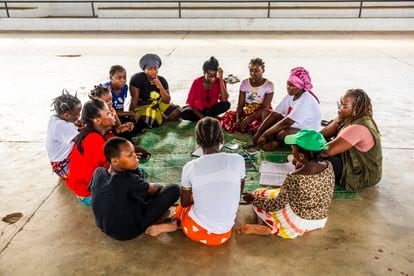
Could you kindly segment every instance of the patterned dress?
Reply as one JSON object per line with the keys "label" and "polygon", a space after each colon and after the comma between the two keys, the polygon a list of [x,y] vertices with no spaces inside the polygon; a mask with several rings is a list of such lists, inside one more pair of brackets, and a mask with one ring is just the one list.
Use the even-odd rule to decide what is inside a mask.
{"label": "patterned dress", "polygon": [[[249,79],[246,79],[241,82],[240,89],[240,93],[243,93],[245,96],[245,105],[243,108],[243,114],[242,118],[249,116],[261,107],[266,94],[274,93],[274,89],[272,81],[266,80],[262,85],[257,87],[253,87],[250,83]],[[236,131],[236,111],[229,111],[222,117],[221,122],[222,127],[227,131],[232,133]],[[259,127],[261,123],[261,119],[257,118],[249,125],[245,131],[247,133],[255,133]],[[267,108],[271,109],[271,105]]]}
{"label": "patterned dress", "polygon": [[288,174],[281,188],[277,189],[269,189],[261,188],[254,191],[255,199],[253,202],[253,207],[258,217],[264,221],[268,226],[272,228],[272,234],[288,239],[292,239],[304,234],[306,232],[323,228],[327,222],[328,208],[332,200],[334,188],[334,173],[331,163],[328,162],[327,168],[320,173],[311,175],[293,174]]}

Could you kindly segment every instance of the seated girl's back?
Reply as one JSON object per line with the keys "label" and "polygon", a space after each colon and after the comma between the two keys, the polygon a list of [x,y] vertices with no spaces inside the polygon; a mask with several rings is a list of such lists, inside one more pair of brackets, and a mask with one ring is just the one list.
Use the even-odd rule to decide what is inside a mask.
{"label": "seated girl's back", "polygon": [[189,162],[183,167],[182,182],[183,189],[191,189],[194,201],[194,205],[189,214],[192,219],[208,230],[215,233],[223,233],[229,231],[233,226],[240,198],[241,189],[240,182],[245,176],[244,158],[237,154],[221,153],[202,155],[200,158]]}

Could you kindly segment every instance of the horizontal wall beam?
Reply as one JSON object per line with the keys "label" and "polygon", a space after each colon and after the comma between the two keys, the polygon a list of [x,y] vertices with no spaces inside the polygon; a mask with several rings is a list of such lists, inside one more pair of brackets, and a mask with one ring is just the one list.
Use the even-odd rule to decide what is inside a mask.
{"label": "horizontal wall beam", "polygon": [[301,18],[246,18],[155,18],[142,19],[132,18],[0,18],[0,31],[414,31],[414,18]]}

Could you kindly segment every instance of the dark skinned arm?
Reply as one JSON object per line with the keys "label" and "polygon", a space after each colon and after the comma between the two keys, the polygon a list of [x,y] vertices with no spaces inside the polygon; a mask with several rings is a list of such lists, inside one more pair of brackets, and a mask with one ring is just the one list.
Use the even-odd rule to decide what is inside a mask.
{"label": "dark skinned arm", "polygon": [[336,137],[336,138],[328,143],[327,142],[328,149],[321,152],[321,156],[324,157],[330,156],[334,156],[344,152],[352,148],[353,147],[352,144],[351,144],[341,137]]}
{"label": "dark skinned arm", "polygon": [[131,99],[130,105],[129,107],[129,111],[134,112],[138,104],[140,89],[136,87],[132,86],[129,87],[129,88]]}
{"label": "dark skinned arm", "polygon": [[244,119],[241,123],[240,128],[243,129],[244,129],[256,119],[261,116],[262,112],[269,107],[270,104],[273,98],[273,93],[270,93],[266,94],[264,99],[259,109],[258,109],[253,113]]}
{"label": "dark skinned arm", "polygon": [[236,115],[236,129],[240,129],[239,124],[240,126],[242,115],[243,117],[243,108],[245,105],[245,93],[243,93],[240,89],[239,91],[239,95],[237,108]]}
{"label": "dark skinned arm", "polygon": [[229,95],[229,94],[224,84],[223,77],[223,72],[222,68],[219,67],[217,73],[217,77],[219,81],[220,87],[220,93],[221,101],[226,102],[228,101]]}
{"label": "dark skinned arm", "polygon": [[336,118],[319,132],[327,139],[334,137],[338,133],[339,121],[339,117],[336,117]]}
{"label": "dark skinned arm", "polygon": [[276,112],[271,112],[265,119],[260,126],[253,138],[253,141],[256,145],[257,141],[262,134],[273,125],[279,121],[283,120],[284,116]]}
{"label": "dark skinned arm", "polygon": [[267,137],[272,136],[276,134],[282,130],[289,127],[295,123],[295,121],[287,117],[286,117],[280,121],[270,128],[263,133],[259,138],[258,142],[263,139],[267,140]]}
{"label": "dark skinned arm", "polygon": [[182,207],[187,207],[193,204],[192,190],[190,189],[182,189],[181,197],[180,202]]}
{"label": "dark skinned arm", "polygon": [[165,103],[170,103],[171,99],[169,92],[169,90],[164,88],[158,76],[156,78],[152,83],[154,85],[158,88],[160,92],[161,100]]}

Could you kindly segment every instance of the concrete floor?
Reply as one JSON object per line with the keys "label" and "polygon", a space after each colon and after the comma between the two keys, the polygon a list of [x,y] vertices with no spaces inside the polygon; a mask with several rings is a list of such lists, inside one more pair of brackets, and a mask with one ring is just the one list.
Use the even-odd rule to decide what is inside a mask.
{"label": "concrete floor", "polygon": [[[412,91],[414,84],[414,33],[140,33],[31,34],[21,33],[1,33],[0,38],[0,75],[2,80],[0,148],[0,218],[12,212],[22,212],[24,217],[12,226],[0,221],[0,275],[117,274],[171,274],[178,275],[209,274],[270,275],[274,274],[399,275],[414,275],[414,186],[412,182],[414,161],[414,97]],[[200,74],[203,61],[213,54],[220,60],[226,74],[231,73],[246,78],[249,58],[260,56],[266,61],[266,77],[274,81],[276,92],[274,105],[286,94],[285,84],[290,68],[301,65],[310,70],[316,93],[320,96],[324,119],[332,118],[336,113],[336,101],[347,88],[364,88],[373,100],[375,117],[382,133],[384,161],[383,179],[378,186],[362,191],[362,201],[334,201],[331,207],[327,227],[291,241],[273,237],[233,236],[229,243],[219,248],[209,248],[190,241],[180,232],[165,234],[157,238],[142,236],[127,242],[114,241],[102,234],[95,226],[91,209],[81,206],[67,188],[51,174],[44,148],[45,134],[51,100],[64,88],[76,91],[84,102],[88,91],[95,84],[105,80],[110,66],[118,63],[124,65],[130,77],[136,71],[139,57],[146,52],[158,53],[164,61],[160,73],[168,79],[174,103],[183,104],[192,79]],[[254,220],[253,213],[249,206],[240,206],[238,221],[248,222]],[[232,102],[237,100],[238,84],[229,86]],[[68,57],[64,55],[81,55],[78,57]]]}

